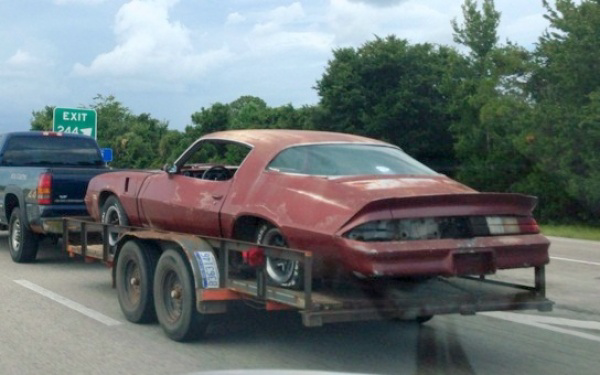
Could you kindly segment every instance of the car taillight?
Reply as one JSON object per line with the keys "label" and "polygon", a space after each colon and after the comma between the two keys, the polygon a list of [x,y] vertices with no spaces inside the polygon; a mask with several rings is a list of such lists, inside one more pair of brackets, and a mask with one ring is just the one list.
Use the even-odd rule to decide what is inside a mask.
{"label": "car taillight", "polygon": [[492,235],[515,234],[534,234],[539,233],[539,226],[533,217],[522,217],[500,216],[488,216],[486,220],[489,232]]}
{"label": "car taillight", "polygon": [[52,193],[52,175],[49,173],[42,173],[39,177],[38,181],[37,190],[37,200],[38,204],[43,205],[48,205],[52,203],[51,197]]}
{"label": "car taillight", "polygon": [[469,217],[463,216],[461,217],[442,217],[407,219],[397,219],[372,221],[359,225],[344,233],[344,237],[353,240],[365,242],[397,241],[443,239],[459,239],[502,235],[533,234],[539,233],[539,226],[533,217],[507,216],[475,216]]}

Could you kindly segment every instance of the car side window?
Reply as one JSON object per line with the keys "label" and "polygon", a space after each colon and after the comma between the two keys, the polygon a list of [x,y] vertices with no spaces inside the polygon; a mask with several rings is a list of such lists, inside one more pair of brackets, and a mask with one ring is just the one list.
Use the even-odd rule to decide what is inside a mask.
{"label": "car side window", "polygon": [[216,140],[207,140],[198,143],[180,164],[180,174],[190,177],[199,178],[207,180],[217,180],[222,181],[230,179],[236,172],[238,168],[249,153],[251,149],[249,146],[239,143]]}
{"label": "car side window", "polygon": [[205,164],[235,166],[239,166],[251,150],[249,146],[239,143],[227,142],[205,141],[200,144],[200,147],[197,148],[184,163],[184,165],[197,164]]}

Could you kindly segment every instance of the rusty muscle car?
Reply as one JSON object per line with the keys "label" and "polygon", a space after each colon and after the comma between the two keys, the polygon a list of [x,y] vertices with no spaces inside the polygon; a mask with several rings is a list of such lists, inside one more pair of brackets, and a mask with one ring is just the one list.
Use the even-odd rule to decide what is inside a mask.
{"label": "rusty muscle car", "polygon": [[[430,169],[391,144],[355,135],[328,132],[285,130],[235,130],[208,134],[195,141],[174,163],[153,171],[119,171],[96,176],[90,182],[85,200],[89,212],[96,221],[249,241],[274,246],[289,247],[311,251],[315,259],[313,276],[321,278],[343,274],[364,279],[472,275],[487,275],[503,269],[543,266],[549,261],[549,242],[540,232],[532,213],[537,201],[534,197],[516,194],[478,192]],[[279,287],[300,288],[303,280],[302,266],[297,262],[269,257],[265,262],[269,282]],[[117,237],[110,237],[109,242],[116,244]]]}

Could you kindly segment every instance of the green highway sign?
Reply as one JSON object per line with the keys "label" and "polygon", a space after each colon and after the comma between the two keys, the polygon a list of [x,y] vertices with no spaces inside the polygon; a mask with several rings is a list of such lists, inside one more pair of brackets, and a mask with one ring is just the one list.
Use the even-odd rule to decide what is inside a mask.
{"label": "green highway sign", "polygon": [[93,137],[95,140],[97,137],[97,114],[94,109],[64,108],[55,107],[53,115],[53,131],[66,133],[81,134]]}

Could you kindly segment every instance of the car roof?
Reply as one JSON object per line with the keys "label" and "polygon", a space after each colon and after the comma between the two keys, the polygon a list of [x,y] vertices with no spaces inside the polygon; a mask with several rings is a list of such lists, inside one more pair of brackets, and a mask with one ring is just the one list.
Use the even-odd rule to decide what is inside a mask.
{"label": "car roof", "polygon": [[248,144],[254,147],[258,147],[262,149],[280,150],[295,145],[321,143],[366,143],[392,146],[391,145],[381,141],[361,136],[343,133],[305,130],[273,129],[247,129],[243,130],[234,130],[217,132],[205,135],[202,139],[217,139],[240,142]]}

